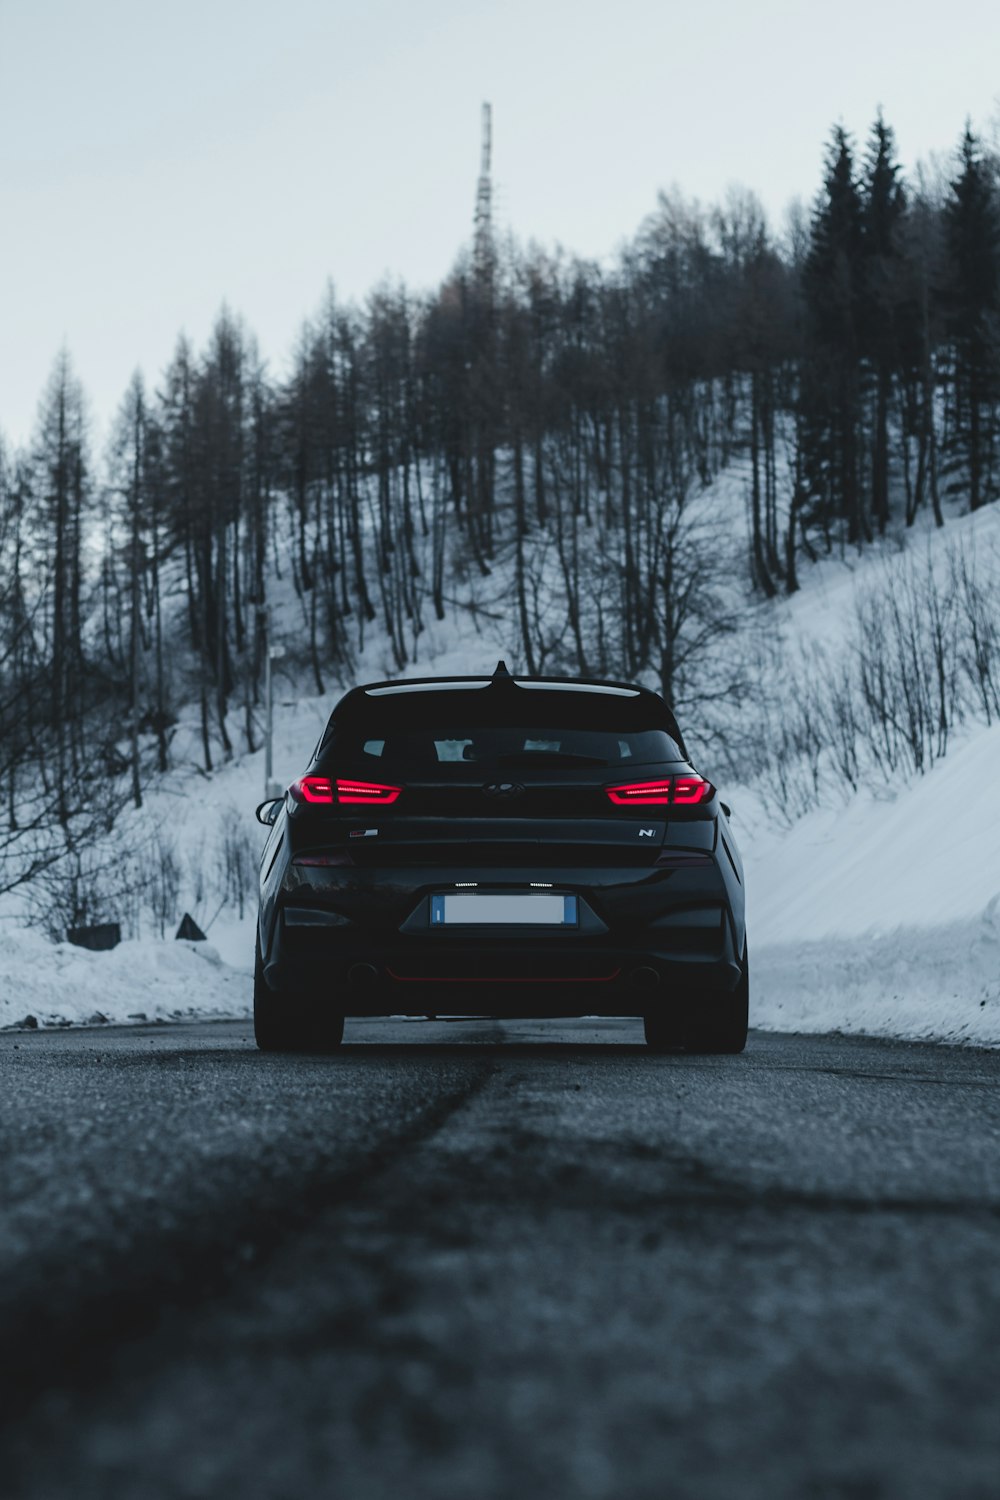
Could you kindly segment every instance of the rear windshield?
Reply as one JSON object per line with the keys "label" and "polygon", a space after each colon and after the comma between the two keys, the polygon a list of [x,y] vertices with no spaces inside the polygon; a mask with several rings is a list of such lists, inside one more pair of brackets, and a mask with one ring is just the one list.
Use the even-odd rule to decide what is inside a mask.
{"label": "rear windshield", "polygon": [[363,731],[336,733],[334,754],[338,761],[355,766],[387,764],[406,769],[467,765],[494,768],[569,766],[613,767],[683,760],[677,741],[660,728],[623,732],[611,730],[548,727],[544,725],[530,728],[478,727],[454,724],[431,730],[408,729],[367,734]]}

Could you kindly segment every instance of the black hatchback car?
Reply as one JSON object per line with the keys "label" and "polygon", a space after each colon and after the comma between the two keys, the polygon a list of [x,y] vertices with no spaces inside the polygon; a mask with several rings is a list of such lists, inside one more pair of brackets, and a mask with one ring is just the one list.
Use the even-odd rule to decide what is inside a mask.
{"label": "black hatchback car", "polygon": [[724,803],[692,765],[673,715],[658,694],[628,683],[511,676],[501,662],[491,677],[388,681],[357,687],[339,701],[306,770],[281,798],[260,804],[257,817],[271,828],[263,851],[254,994],[255,1035],[262,1050],[335,1048],[351,1015],[642,1016],[649,1045],[734,1054],[746,1045],[749,982],[742,864]]}

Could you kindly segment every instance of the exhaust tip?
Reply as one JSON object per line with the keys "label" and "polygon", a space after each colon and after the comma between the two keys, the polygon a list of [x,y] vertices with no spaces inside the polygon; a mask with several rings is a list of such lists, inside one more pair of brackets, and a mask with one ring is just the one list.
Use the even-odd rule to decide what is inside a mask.
{"label": "exhaust tip", "polygon": [[365,963],[357,963],[350,968],[347,976],[349,984],[356,989],[365,989],[373,987],[378,981],[378,972],[373,965]]}
{"label": "exhaust tip", "polygon": [[656,969],[648,965],[638,967],[629,973],[628,981],[631,988],[643,990],[650,990],[659,986],[660,982],[660,975]]}

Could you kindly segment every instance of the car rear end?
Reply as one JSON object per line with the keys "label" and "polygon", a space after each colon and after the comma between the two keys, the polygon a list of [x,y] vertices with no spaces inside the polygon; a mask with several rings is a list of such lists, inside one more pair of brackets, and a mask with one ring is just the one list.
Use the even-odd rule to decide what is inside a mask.
{"label": "car rear end", "polygon": [[291,787],[264,865],[260,963],[270,989],[348,1014],[631,1015],[706,1013],[739,988],[745,967],[744,907],[741,863],[716,791],[690,764],[672,716],[656,695],[628,685],[513,679],[503,674],[490,679],[379,684],[357,689],[340,702],[307,773]]}

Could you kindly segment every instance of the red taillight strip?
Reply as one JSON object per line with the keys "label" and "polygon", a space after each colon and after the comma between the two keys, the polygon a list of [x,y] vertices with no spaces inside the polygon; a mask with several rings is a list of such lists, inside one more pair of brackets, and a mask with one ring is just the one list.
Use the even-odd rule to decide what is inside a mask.
{"label": "red taillight strip", "polygon": [[571,977],[504,977],[454,976],[408,976],[395,973],[392,969],[387,967],[386,972],[395,982],[425,983],[500,984],[566,984],[607,983],[617,979],[621,973],[620,967],[606,975],[575,978]]}
{"label": "red taillight strip", "polygon": [[702,778],[690,776],[671,776],[654,781],[626,784],[605,788],[610,801],[617,806],[652,806],[657,805],[692,806],[708,801],[714,793],[714,787]]}
{"label": "red taillight strip", "polygon": [[337,801],[341,803],[358,803],[387,805],[395,802],[400,795],[401,787],[337,779],[336,784]]}

